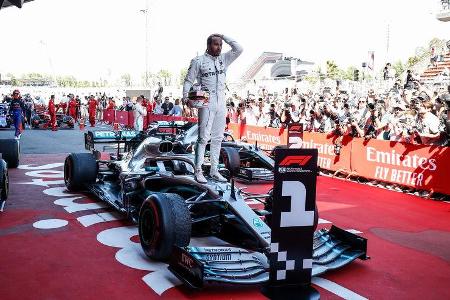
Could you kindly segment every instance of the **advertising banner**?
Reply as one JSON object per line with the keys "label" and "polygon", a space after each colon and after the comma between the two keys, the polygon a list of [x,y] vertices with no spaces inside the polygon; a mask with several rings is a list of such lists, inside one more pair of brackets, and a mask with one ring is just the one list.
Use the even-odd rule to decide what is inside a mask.
{"label": "advertising banner", "polygon": [[304,131],[303,136],[303,142],[302,147],[312,149],[318,149],[319,156],[318,159],[318,163],[319,167],[325,169],[335,171],[342,169],[349,171],[351,170],[350,160],[352,148],[352,138],[349,136],[344,136],[340,143],[342,144],[339,156],[335,152],[335,144],[339,136],[332,134],[328,134]]}
{"label": "advertising banner", "polygon": [[270,150],[276,146],[287,145],[287,136],[286,131],[281,128],[260,127],[256,126],[241,124],[230,123],[228,127],[231,132],[234,139],[238,139],[243,140],[251,144],[255,144],[256,142],[261,149]]}
{"label": "advertising banner", "polygon": [[356,138],[352,141],[353,145],[351,159],[352,170],[356,171],[358,175],[368,178],[426,190],[450,194],[450,185],[448,182],[448,177],[450,165],[450,148],[446,147],[419,145],[378,140],[367,140]]}
{"label": "advertising banner", "polygon": [[[352,144],[351,142],[352,138],[348,136],[343,137],[341,144],[340,155],[335,155],[335,143],[338,136],[331,134],[326,134],[303,131],[298,131],[292,135],[297,135],[295,139],[302,139],[302,148],[313,149],[318,149],[319,156],[318,159],[318,164],[320,168],[336,171],[340,169],[350,170],[350,159]],[[288,130],[281,128],[267,128],[249,125],[230,123],[228,129],[235,140],[245,140],[252,145],[256,143],[263,149],[268,150],[272,150],[275,146],[288,145]]]}

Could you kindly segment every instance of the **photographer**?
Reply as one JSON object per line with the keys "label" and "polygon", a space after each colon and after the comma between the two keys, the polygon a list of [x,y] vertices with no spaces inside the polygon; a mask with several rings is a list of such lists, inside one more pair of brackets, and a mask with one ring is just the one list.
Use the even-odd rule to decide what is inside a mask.
{"label": "photographer", "polygon": [[275,128],[279,127],[280,123],[280,117],[277,113],[275,109],[275,104],[271,103],[273,104],[270,104],[270,107],[268,115],[269,115],[269,127],[275,127]]}
{"label": "photographer", "polygon": [[432,106],[431,102],[425,102],[420,106],[418,110],[417,127],[413,132],[413,136],[418,137],[422,144],[431,144],[438,145],[443,143],[443,140],[441,139],[440,122],[439,118],[431,112]]}
{"label": "photographer", "polygon": [[290,110],[290,105],[287,103],[285,103],[285,106],[283,110],[282,111],[280,118],[280,123],[282,127],[287,128],[287,125],[292,122],[293,122]]}

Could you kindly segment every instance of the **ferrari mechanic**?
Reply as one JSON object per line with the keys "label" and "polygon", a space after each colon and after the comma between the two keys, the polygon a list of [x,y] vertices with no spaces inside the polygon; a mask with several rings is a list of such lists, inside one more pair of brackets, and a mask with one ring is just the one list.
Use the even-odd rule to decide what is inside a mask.
{"label": "ferrari mechanic", "polygon": [[[229,65],[243,52],[243,48],[234,40],[226,36],[219,34],[213,34],[208,37],[207,42],[207,49],[205,54],[192,59],[185,80],[183,88],[183,97],[186,102],[188,94],[195,81],[203,87],[205,87],[209,90],[210,96],[208,106],[203,108],[199,108],[198,115],[198,137],[195,152],[195,178],[198,183],[206,183],[207,181],[202,172],[202,165],[204,161],[205,148],[211,138],[211,165],[210,176],[217,181],[225,182],[227,181],[218,171],[219,157],[226,121],[226,109],[225,90],[226,72]],[[221,54],[222,46],[222,40],[231,46],[231,50],[224,54]]]}
{"label": "ferrari mechanic", "polygon": [[52,131],[56,131],[57,130],[56,123],[56,111],[55,100],[55,96],[53,95],[51,95],[48,106],[48,110],[50,117],[50,121],[49,128],[51,125]]}

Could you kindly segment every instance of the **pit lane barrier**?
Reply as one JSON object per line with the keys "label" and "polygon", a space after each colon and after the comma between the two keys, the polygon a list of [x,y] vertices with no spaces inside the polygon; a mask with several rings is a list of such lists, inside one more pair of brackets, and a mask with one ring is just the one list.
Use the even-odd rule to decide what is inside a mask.
{"label": "pit lane barrier", "polygon": [[[117,123],[125,127],[130,128],[134,128],[134,116],[132,111],[123,111],[108,109],[109,110],[104,110],[103,115],[103,122],[110,124]],[[160,115],[149,113],[144,118],[143,124],[145,130],[151,122],[162,121],[180,121],[197,122],[197,118],[193,118],[173,116]]]}
{"label": "pit lane barrier", "polygon": [[[367,140],[360,138],[353,138],[347,135],[342,137],[333,134],[329,134],[303,131],[302,148],[314,148],[319,150],[318,164],[321,169],[349,174],[346,177],[356,176],[412,188],[450,195],[450,186],[447,181],[448,167],[450,163],[450,147],[445,147],[429,145],[421,145],[373,139]],[[246,141],[251,144],[257,144],[261,149],[272,150],[275,146],[288,145],[288,130],[283,128],[273,128],[231,123],[227,126],[234,139]],[[342,138],[339,155],[335,153],[335,143],[338,138]]]}

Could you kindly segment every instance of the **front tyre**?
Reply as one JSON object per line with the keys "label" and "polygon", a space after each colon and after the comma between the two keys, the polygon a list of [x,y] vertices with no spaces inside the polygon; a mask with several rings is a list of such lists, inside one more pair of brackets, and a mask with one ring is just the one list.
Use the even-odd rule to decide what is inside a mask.
{"label": "front tyre", "polygon": [[139,235],[141,245],[146,255],[153,260],[164,261],[169,259],[173,250],[173,246],[184,247],[189,245],[191,234],[191,218],[189,210],[185,201],[182,197],[176,194],[166,193],[158,193],[150,196],[145,200],[141,207],[139,215]]}

